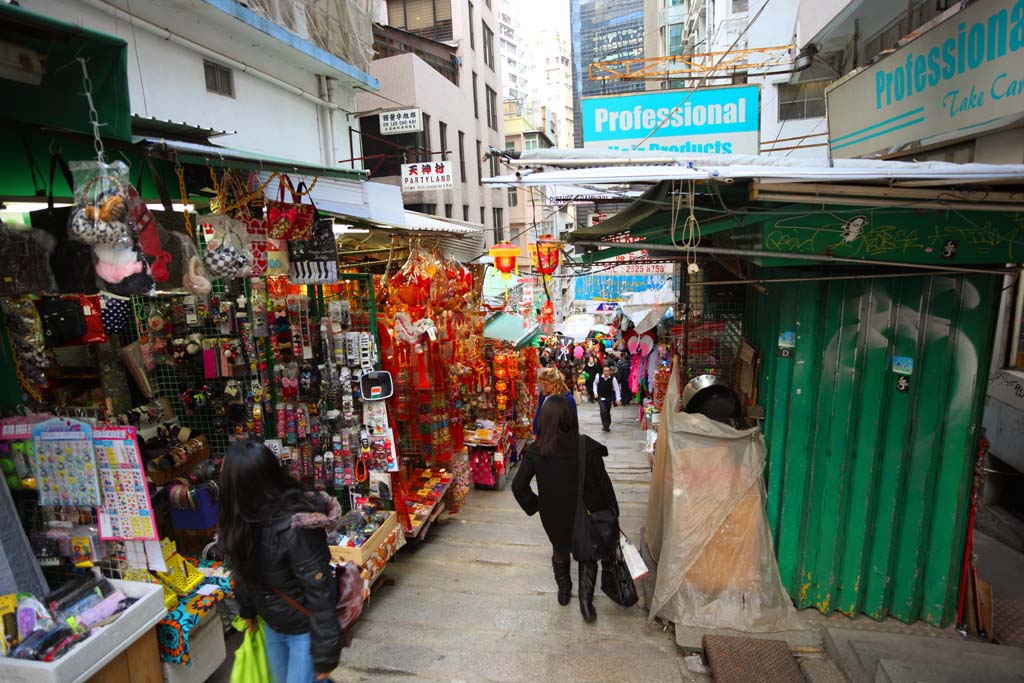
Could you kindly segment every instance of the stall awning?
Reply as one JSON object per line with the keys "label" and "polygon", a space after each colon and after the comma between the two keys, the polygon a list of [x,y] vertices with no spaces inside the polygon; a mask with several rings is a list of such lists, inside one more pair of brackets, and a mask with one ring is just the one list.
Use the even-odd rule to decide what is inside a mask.
{"label": "stall awning", "polygon": [[10,4],[0,3],[0,42],[7,43],[10,59],[0,66],[4,94],[1,118],[41,128],[50,128],[91,134],[88,105],[83,93],[83,71],[79,59],[84,59],[92,87],[92,97],[105,138],[128,140],[132,134],[127,73],[127,43],[121,38],[48,17]]}
{"label": "stall awning", "polygon": [[256,152],[209,144],[203,144],[183,141],[146,138],[137,138],[137,142],[145,146],[151,156],[173,159],[182,164],[197,164],[225,168],[231,168],[272,173],[286,173],[298,176],[307,176],[333,178],[365,179],[367,172],[340,168],[329,168],[313,163],[271,156]]}
{"label": "stall awning", "polygon": [[521,316],[501,312],[493,315],[484,322],[484,338],[505,341],[512,344],[517,348],[526,347],[539,332],[539,326]]}

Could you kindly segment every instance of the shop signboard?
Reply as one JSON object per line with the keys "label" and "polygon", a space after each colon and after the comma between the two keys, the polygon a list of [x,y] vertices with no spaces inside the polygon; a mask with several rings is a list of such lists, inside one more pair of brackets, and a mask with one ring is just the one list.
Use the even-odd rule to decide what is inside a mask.
{"label": "shop signboard", "polygon": [[423,131],[422,114],[421,108],[412,108],[379,113],[379,130],[382,135],[393,135]]}
{"label": "shop signboard", "polygon": [[628,150],[636,146],[637,150],[691,153],[757,154],[759,149],[759,86],[746,85],[684,90],[675,90],[582,98],[583,147],[593,149]]}
{"label": "shop signboard", "polygon": [[830,150],[834,157],[860,157],[954,141],[1004,126],[1024,109],[1024,6],[1018,0],[995,0],[973,3],[867,69],[831,87],[826,93]]}
{"label": "shop signboard", "polygon": [[450,161],[434,161],[421,163],[403,164],[401,168],[402,191],[445,190],[454,189],[454,180]]}

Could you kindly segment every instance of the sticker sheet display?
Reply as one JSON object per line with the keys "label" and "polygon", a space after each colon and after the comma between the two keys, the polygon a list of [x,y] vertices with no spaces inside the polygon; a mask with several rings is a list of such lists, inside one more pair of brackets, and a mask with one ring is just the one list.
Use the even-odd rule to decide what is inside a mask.
{"label": "sticker sheet display", "polygon": [[40,506],[98,506],[101,502],[96,467],[94,460],[91,427],[83,422],[67,419],[52,419],[35,425],[32,431],[33,435]]}
{"label": "sticker sheet display", "polygon": [[93,431],[93,444],[104,505],[98,509],[99,529],[100,538],[104,540],[152,540],[158,538],[152,507],[134,426],[108,429],[97,429]]}

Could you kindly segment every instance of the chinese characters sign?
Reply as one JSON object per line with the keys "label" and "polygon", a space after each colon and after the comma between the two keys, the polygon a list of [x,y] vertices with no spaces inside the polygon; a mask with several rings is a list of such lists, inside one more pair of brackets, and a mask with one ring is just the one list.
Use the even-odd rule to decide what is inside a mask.
{"label": "chinese characters sign", "polygon": [[422,131],[423,127],[422,122],[422,113],[420,109],[408,109],[379,113],[379,127],[381,135],[390,135]]}
{"label": "chinese characters sign", "polygon": [[401,165],[402,191],[440,190],[454,189],[454,184],[450,161],[437,161]]}

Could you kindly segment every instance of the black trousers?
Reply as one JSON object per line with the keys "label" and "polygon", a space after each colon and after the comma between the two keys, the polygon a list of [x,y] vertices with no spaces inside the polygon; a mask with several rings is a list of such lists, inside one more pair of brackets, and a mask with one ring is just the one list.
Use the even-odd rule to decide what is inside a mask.
{"label": "black trousers", "polygon": [[611,424],[611,411],[613,404],[613,400],[601,398],[599,401],[600,412],[603,429],[609,429]]}

